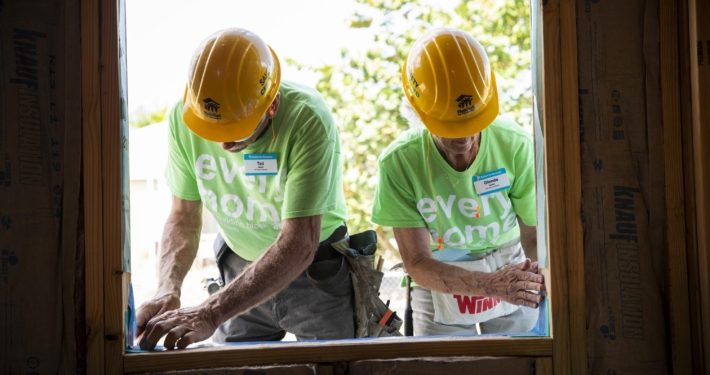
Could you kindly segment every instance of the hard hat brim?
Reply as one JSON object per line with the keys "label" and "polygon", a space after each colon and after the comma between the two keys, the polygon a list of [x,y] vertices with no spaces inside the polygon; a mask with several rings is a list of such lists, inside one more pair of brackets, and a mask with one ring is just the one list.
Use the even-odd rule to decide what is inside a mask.
{"label": "hard hat brim", "polygon": [[230,142],[243,140],[251,136],[258,126],[266,112],[273,102],[277,95],[280,87],[281,74],[280,63],[274,51],[270,48],[275,63],[274,80],[270,88],[262,105],[254,110],[251,116],[243,118],[239,121],[228,123],[221,123],[205,120],[197,116],[187,100],[188,90],[186,89],[183,101],[183,110],[182,115],[183,121],[192,132],[205,139],[216,142]]}
{"label": "hard hat brim", "polygon": [[187,102],[184,102],[188,107],[183,110],[183,121],[191,131],[200,137],[210,141],[219,142],[230,142],[242,140],[248,138],[254,131],[263,116],[263,112],[258,116],[251,116],[238,122],[226,123],[221,123],[206,121],[196,115]]}
{"label": "hard hat brim", "polygon": [[410,94],[409,83],[405,78],[405,71],[406,67],[403,67],[403,82],[405,86],[405,95],[414,109],[417,113],[424,124],[432,134],[445,138],[461,138],[473,136],[481,131],[491,124],[499,116],[499,105],[497,85],[494,72],[491,72],[491,96],[488,102],[482,111],[472,118],[453,121],[442,121],[426,115],[414,105],[414,101]]}

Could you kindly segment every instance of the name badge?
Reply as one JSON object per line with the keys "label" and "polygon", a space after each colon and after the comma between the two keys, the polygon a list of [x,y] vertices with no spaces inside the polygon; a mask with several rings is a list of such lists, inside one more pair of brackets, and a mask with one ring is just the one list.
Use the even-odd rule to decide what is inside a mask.
{"label": "name badge", "polygon": [[510,188],[509,178],[504,167],[496,170],[472,177],[473,182],[476,193],[481,196]]}
{"label": "name badge", "polygon": [[244,154],[244,160],[245,174],[248,176],[277,175],[278,171],[277,166],[277,153],[267,153],[265,154]]}

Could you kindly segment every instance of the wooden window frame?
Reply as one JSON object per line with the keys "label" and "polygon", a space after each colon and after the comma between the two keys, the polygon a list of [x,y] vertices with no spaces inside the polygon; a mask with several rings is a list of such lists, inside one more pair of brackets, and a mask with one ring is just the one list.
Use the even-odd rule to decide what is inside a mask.
{"label": "wooden window frame", "polygon": [[558,198],[546,201],[547,228],[566,228],[547,232],[549,268],[547,278],[550,301],[550,337],[525,338],[493,337],[436,339],[432,338],[372,340],[351,340],[343,342],[258,344],[245,346],[195,349],[171,352],[124,354],[123,321],[129,276],[123,269],[123,231],[121,215],[123,208],[121,165],[125,142],[120,130],[121,112],[119,50],[120,0],[81,0],[82,105],[85,236],[87,367],[88,373],[112,373],[158,371],[255,365],[333,362],[344,362],[368,359],[469,356],[516,356],[537,358],[538,371],[561,374],[586,372],[584,261],[582,247],[580,150],[577,95],[578,91],[577,72],[576,3],[568,0],[531,0],[541,9],[543,54],[542,126],[544,134],[546,196]]}

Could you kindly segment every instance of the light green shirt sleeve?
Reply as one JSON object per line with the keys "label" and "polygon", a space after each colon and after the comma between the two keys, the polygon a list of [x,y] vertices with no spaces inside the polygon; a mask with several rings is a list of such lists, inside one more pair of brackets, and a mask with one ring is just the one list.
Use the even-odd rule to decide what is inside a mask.
{"label": "light green shirt sleeve", "polygon": [[342,179],[340,175],[339,160],[340,151],[338,135],[332,123],[333,119],[329,115],[312,112],[304,119],[299,122],[300,131],[297,132],[297,138],[293,142],[293,149],[289,159],[288,174],[285,188],[284,203],[282,207],[282,218],[289,218],[320,215],[336,208],[337,198],[336,189],[342,189]]}
{"label": "light green shirt sleeve", "polygon": [[372,221],[380,225],[403,228],[412,228],[425,227],[426,224],[417,209],[416,204],[417,200],[411,187],[406,186],[408,179],[402,173],[410,168],[398,164],[395,156],[380,161],[379,166],[379,182],[376,190],[372,216]]}

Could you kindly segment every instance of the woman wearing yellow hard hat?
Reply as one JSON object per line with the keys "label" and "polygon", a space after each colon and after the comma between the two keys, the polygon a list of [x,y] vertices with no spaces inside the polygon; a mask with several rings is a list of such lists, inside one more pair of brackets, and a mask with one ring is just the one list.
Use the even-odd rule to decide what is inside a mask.
{"label": "woman wearing yellow hard hat", "polygon": [[539,306],[543,299],[544,285],[536,263],[527,258],[525,253],[536,254],[536,219],[533,144],[531,136],[511,120],[500,116],[495,75],[483,46],[469,34],[458,29],[436,28],[421,36],[411,48],[402,68],[402,83],[410,122],[423,124],[402,134],[382,152],[379,158],[379,180],[372,217],[375,223],[392,227],[405,268],[415,283],[411,293],[415,335],[426,335],[528,332],[537,324]]}

